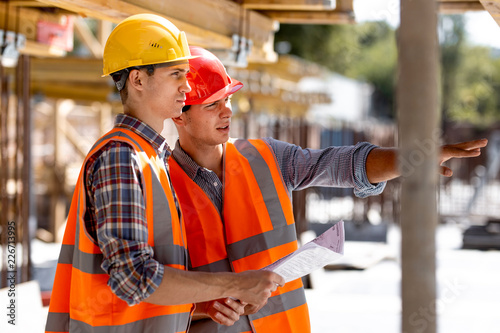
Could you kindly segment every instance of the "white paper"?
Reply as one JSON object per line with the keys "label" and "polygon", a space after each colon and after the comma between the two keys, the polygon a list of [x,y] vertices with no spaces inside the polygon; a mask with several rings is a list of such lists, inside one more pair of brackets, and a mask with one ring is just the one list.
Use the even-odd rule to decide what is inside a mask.
{"label": "white paper", "polygon": [[339,258],[343,256],[345,238],[343,221],[340,221],[317,237],[292,253],[284,257],[270,265],[263,268],[263,270],[270,270],[280,275],[288,282],[306,275],[319,268],[331,263]]}

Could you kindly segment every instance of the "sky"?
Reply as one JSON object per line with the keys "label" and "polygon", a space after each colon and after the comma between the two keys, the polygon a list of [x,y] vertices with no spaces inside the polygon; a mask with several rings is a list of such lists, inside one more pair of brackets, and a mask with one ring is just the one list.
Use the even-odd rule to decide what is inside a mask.
{"label": "sky", "polygon": [[[486,10],[477,12],[469,12],[465,14],[466,20],[466,25],[468,40],[472,45],[485,45],[500,48],[500,27]],[[385,20],[390,24],[395,27],[399,25],[399,6],[400,0],[354,0],[354,10],[357,22],[377,20]]]}

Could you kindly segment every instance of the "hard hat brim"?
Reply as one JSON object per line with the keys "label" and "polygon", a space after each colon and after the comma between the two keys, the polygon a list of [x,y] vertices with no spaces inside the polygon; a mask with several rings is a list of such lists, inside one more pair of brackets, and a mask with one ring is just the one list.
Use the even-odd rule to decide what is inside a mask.
{"label": "hard hat brim", "polygon": [[230,84],[211,95],[207,97],[198,99],[196,100],[186,101],[186,105],[209,104],[224,98],[235,93],[243,87],[243,85],[241,82],[234,79],[231,79],[232,82]]}
{"label": "hard hat brim", "polygon": [[[187,57],[182,57],[175,60],[171,60],[163,62],[157,62],[149,64],[141,64],[139,67],[150,65],[164,65],[161,67],[166,67],[173,66],[186,63],[189,63],[189,60],[194,59],[200,57],[198,56],[185,56]],[[101,77],[112,76],[112,75],[121,71],[125,69],[130,68],[137,67],[135,66],[129,66],[120,69],[111,73],[109,73],[101,75]]]}

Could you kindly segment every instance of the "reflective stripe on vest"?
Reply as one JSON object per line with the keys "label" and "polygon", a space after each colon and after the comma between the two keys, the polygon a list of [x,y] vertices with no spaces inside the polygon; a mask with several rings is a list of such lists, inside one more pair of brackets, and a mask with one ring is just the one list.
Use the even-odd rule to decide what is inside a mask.
{"label": "reflective stripe on vest", "polygon": [[84,181],[86,164],[89,158],[111,141],[125,142],[134,148],[141,172],[148,227],[148,244],[153,247],[155,259],[165,265],[180,269],[186,269],[187,261],[187,251],[185,245],[185,229],[178,215],[164,162],[158,157],[153,147],[138,135],[126,129],[115,128],[96,142],[85,160],[74,192],[56,273],[46,327],[47,332],[186,332],[189,323],[192,304],[173,306],[160,306],[144,302],[131,306],[116,296],[107,285],[109,277],[101,268],[103,256],[99,248],[86,232],[84,218],[86,207],[86,194]]}
{"label": "reflective stripe on vest", "polygon": [[[296,233],[290,196],[283,182],[280,170],[270,147],[263,140],[239,140],[226,143],[224,157],[224,186],[223,219],[209,198],[197,184],[187,176],[180,166],[171,158],[169,163],[174,187],[179,198],[185,220],[190,258],[190,269],[210,272],[225,271],[239,272],[264,267],[297,249]],[[270,332],[310,332],[310,327],[307,306],[301,280],[297,279],[288,283],[274,293],[266,305],[256,314],[249,316],[250,323],[242,319],[230,327],[214,324],[210,321],[192,322],[190,332]],[[272,331],[265,328],[270,319],[282,324],[283,329]],[[289,311],[295,311],[296,320],[290,318]]]}

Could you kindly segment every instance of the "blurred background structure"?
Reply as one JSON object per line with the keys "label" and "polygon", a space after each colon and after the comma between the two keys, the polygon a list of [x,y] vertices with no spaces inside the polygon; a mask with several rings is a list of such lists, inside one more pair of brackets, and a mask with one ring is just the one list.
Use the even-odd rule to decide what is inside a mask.
{"label": "blurred background structure", "polygon": [[[152,12],[165,16],[187,33],[190,44],[204,46],[222,59],[231,75],[244,83],[244,88],[232,98],[234,116],[230,136],[248,138],[269,136],[312,149],[368,141],[381,146],[398,146],[398,118],[396,104],[398,57],[399,1],[382,1],[383,5],[375,7],[376,1],[352,0],[183,0],[146,1],[120,0],[106,2],[95,0],[0,1],[0,52],[0,219],[1,263],[0,288],[7,287],[7,228],[9,221],[16,221],[18,283],[38,280],[45,305],[49,299],[58,251],[73,190],[84,157],[97,138],[112,127],[115,115],[121,111],[121,103],[110,78],[102,78],[102,48],[115,23],[130,15],[141,12]],[[495,24],[484,33],[492,39],[490,45],[476,45],[470,34],[471,14],[482,14],[485,19],[500,24],[500,1],[438,0],[436,4],[439,48],[440,120],[439,135],[443,142],[451,143],[486,137],[491,142],[479,158],[452,161],[453,178],[440,178],[437,200],[439,225],[455,227],[459,234],[456,249],[499,250],[500,246],[500,50],[500,29]],[[293,200],[298,235],[310,230],[318,234],[342,218],[346,223],[346,240],[389,244],[391,231],[399,228],[401,213],[401,181],[392,180],[381,196],[361,199],[354,197],[351,189],[313,188],[294,193]],[[378,261],[365,260],[334,265],[329,269],[364,269]],[[172,147],[177,137],[174,126],[169,122],[164,134]],[[364,19],[358,20],[356,12],[363,13]]]}

